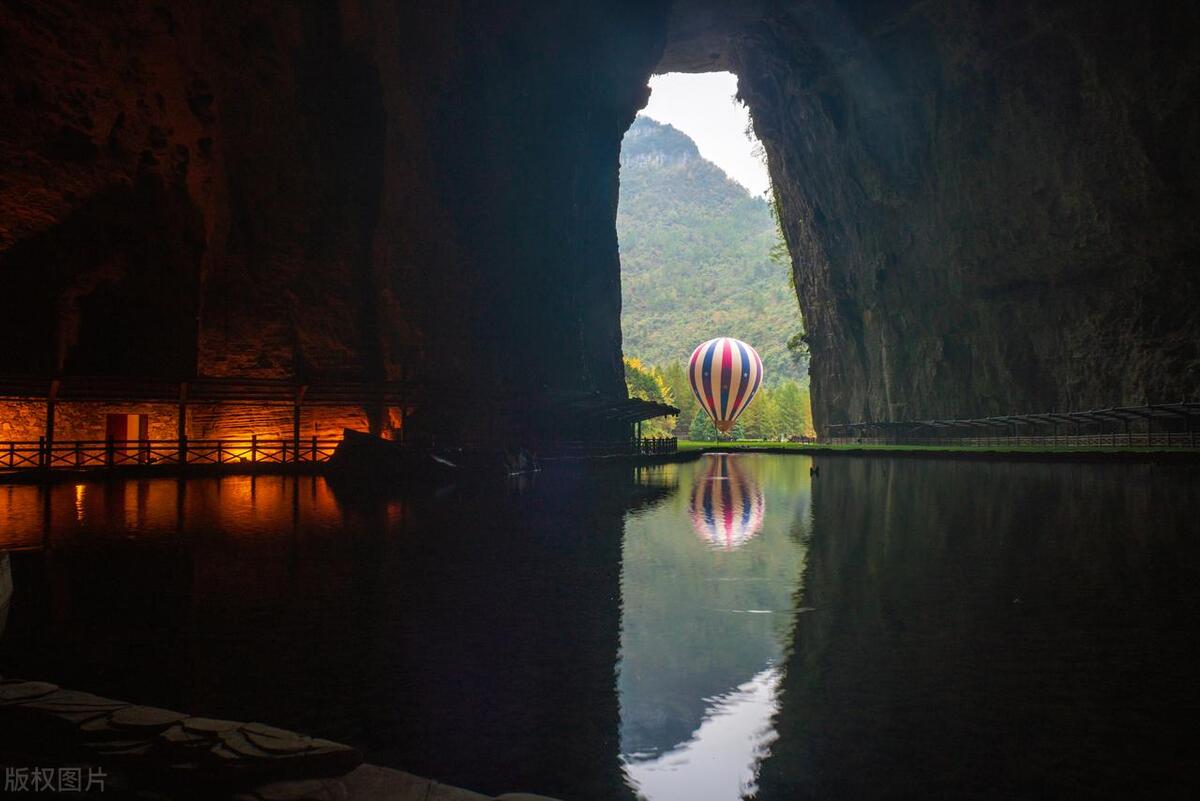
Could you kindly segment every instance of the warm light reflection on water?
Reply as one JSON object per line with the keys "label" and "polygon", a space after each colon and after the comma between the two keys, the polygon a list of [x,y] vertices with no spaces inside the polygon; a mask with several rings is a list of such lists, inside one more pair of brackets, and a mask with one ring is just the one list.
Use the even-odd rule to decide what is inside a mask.
{"label": "warm light reflection on water", "polygon": [[0,549],[9,550],[47,546],[66,546],[83,542],[132,537],[139,540],[194,531],[217,531],[236,536],[280,536],[302,520],[305,527],[329,527],[340,521],[340,513],[328,485],[320,478],[277,476],[231,476],[183,480],[163,478],[51,485],[0,485]]}
{"label": "warm light reflection on water", "polygon": [[44,489],[36,486],[7,484],[0,486],[0,550],[13,550],[36,547],[42,542],[44,527]]}

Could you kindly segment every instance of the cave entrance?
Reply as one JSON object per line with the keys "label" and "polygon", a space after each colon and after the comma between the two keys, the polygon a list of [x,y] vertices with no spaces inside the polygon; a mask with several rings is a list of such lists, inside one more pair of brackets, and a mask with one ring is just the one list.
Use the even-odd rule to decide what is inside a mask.
{"label": "cave entrance", "polygon": [[627,131],[622,146],[617,228],[620,250],[622,294],[622,330],[626,379],[631,396],[669,403],[682,409],[679,419],[661,418],[649,424],[643,433],[705,440],[717,438],[715,430],[692,396],[685,366],[694,347],[717,336],[732,336],[756,347],[764,362],[765,383],[733,432],[737,438],[774,440],[811,436],[806,360],[787,346],[803,329],[792,281],[790,260],[777,223],[764,151],[753,132],[749,110],[737,97],[737,78],[732,72],[662,73],[650,79],[650,101]]}

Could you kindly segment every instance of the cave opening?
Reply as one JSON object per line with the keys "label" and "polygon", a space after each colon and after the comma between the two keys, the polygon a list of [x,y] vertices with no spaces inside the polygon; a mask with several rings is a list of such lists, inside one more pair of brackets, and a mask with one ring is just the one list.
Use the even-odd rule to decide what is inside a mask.
{"label": "cave opening", "polygon": [[649,78],[650,98],[626,132],[622,143],[617,226],[621,275],[621,323],[626,383],[631,396],[676,405],[681,414],[649,422],[642,433],[695,440],[718,439],[717,431],[692,395],[688,364],[694,348],[716,337],[734,337],[756,350],[763,364],[763,383],[729,434],[736,439],[782,440],[812,436],[806,356],[798,347],[804,328],[791,277],[791,260],[781,231],[763,145],[756,137],[749,107],[738,95],[738,75],[726,70],[662,73]]}

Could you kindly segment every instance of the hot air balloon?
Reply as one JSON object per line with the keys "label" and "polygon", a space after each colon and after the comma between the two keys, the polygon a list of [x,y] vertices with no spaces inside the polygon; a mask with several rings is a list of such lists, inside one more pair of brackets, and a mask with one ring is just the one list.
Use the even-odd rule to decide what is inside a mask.
{"label": "hot air balloon", "polygon": [[725,550],[734,550],[756,535],[762,528],[765,503],[761,490],[751,471],[739,465],[739,460],[752,457],[713,454],[705,457],[707,462],[704,469],[697,472],[690,496],[689,510],[694,530],[700,538],[714,548]]}
{"label": "hot air balloon", "polygon": [[764,372],[761,359],[753,347],[735,338],[719,337],[708,341],[697,347],[690,358],[688,373],[691,387],[702,408],[709,414],[718,430],[726,434],[734,425],[738,417],[750,403],[761,384]]}

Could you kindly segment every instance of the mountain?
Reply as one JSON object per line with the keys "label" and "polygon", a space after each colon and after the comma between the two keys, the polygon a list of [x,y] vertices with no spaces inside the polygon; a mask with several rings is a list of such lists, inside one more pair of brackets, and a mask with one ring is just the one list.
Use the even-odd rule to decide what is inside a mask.
{"label": "mountain", "polygon": [[697,344],[720,335],[734,336],[753,345],[763,358],[767,384],[806,377],[806,365],[786,349],[788,339],[803,328],[787,264],[774,262],[769,254],[780,241],[769,205],[726,176],[721,169],[701,156],[693,140],[675,128],[639,115],[625,136],[621,156],[620,192],[617,222],[622,268],[622,325],[625,353],[657,366],[687,359]]}

